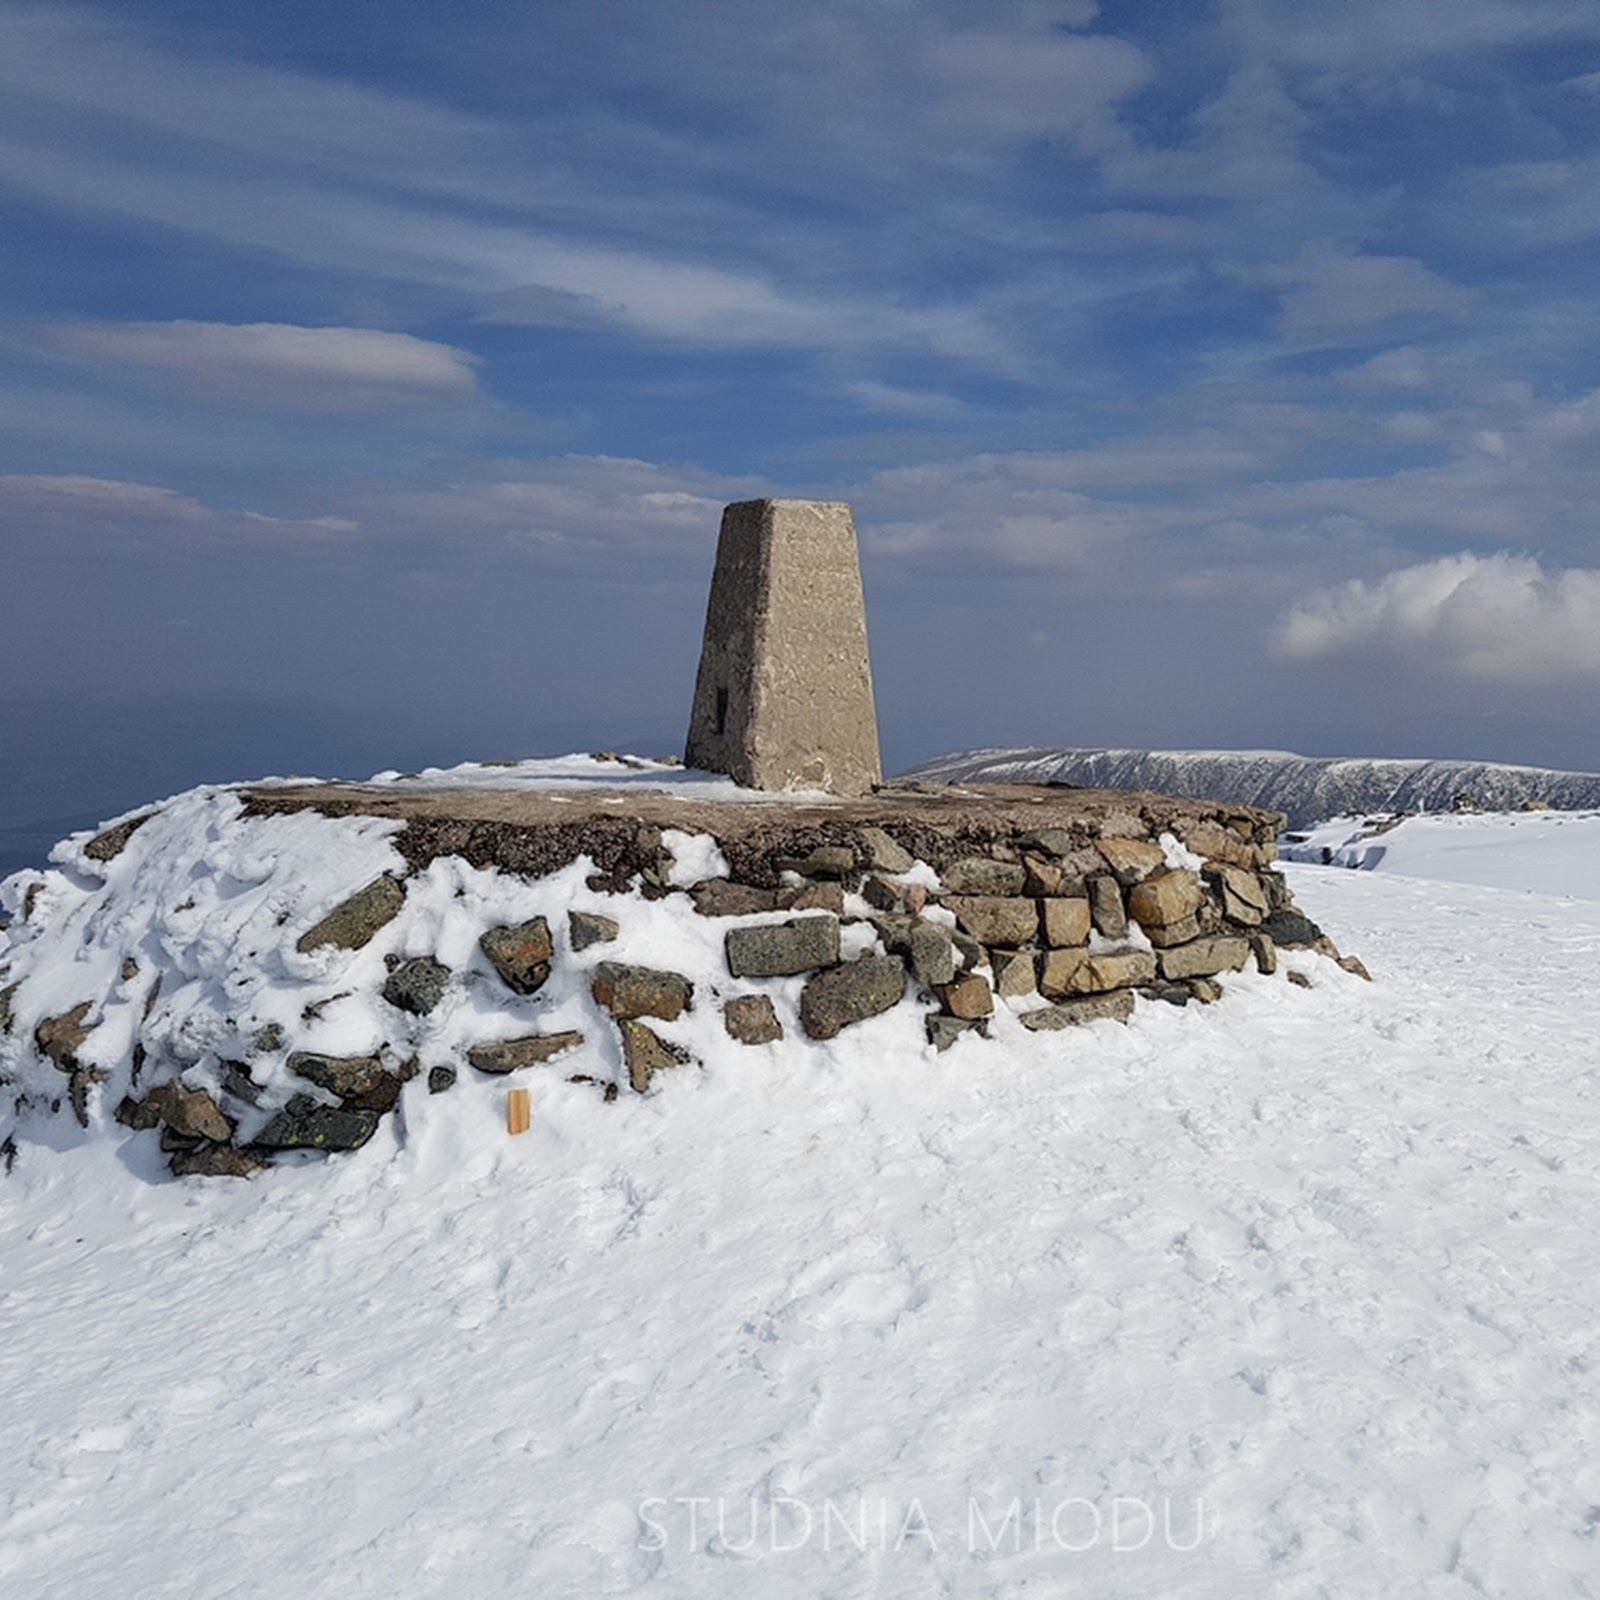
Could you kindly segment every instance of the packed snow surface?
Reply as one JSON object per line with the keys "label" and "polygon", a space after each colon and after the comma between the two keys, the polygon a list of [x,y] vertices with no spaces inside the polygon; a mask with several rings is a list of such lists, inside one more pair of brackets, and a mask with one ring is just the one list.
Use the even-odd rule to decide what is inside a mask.
{"label": "packed snow surface", "polygon": [[[776,1600],[1055,1596],[1515,1597],[1600,1595],[1600,1294],[1592,1264],[1600,1214],[1600,1067],[1592,1018],[1600,903],[1471,882],[1290,865],[1296,899],[1375,972],[1371,985],[1306,952],[1284,957],[1314,985],[1240,973],[1213,1007],[1141,1004],[1131,1022],[1030,1036],[1011,1017],[935,1056],[899,1009],[819,1044],[732,1045],[707,1004],[674,1033],[703,1060],[611,1105],[555,1067],[521,1073],[535,1101],[532,1132],[506,1136],[503,1081],[473,1077],[430,1099],[418,1081],[365,1150],[235,1181],[167,1178],[152,1137],[63,1127],[56,1148],[28,1138],[0,1192],[0,1595],[111,1597],[648,1595]],[[285,834],[253,857],[220,800],[160,869],[201,886],[201,918],[247,931],[303,842]],[[679,901],[610,900],[645,960],[707,935]],[[51,893],[84,896],[75,925],[91,966],[108,917],[147,914],[79,874],[68,849]],[[418,916],[477,893],[540,909],[574,884],[486,885],[461,872]],[[1570,818],[1559,838],[1576,874],[1600,861],[1600,819]],[[388,825],[345,820],[352,875],[382,860]],[[159,870],[134,849],[152,822],[104,872]],[[408,903],[391,939],[432,937]],[[1525,847],[1521,822],[1480,865]]]}
{"label": "packed snow surface", "polygon": [[1588,846],[1600,827],[1600,813],[1531,812],[1520,814],[1436,814],[1410,817],[1378,816],[1338,818],[1286,837],[1279,846],[1283,858],[1467,884],[1479,884],[1517,892],[1600,901],[1600,852]]}
{"label": "packed snow surface", "polygon": [[1564,810],[1600,808],[1600,775],[1468,760],[1306,757],[1282,751],[1185,751],[1013,748],[958,752],[917,767],[911,775],[953,782],[1059,782],[1081,787],[1144,789],[1196,798],[1225,798],[1284,812],[1293,828],[1306,827],[1328,817],[1381,811],[1445,811],[1463,794],[1485,809],[1511,809],[1533,800]]}

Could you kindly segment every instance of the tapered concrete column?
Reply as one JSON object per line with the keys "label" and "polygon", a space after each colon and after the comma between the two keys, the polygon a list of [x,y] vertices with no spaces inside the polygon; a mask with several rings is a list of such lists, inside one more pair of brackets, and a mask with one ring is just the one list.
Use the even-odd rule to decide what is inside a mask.
{"label": "tapered concrete column", "polygon": [[843,794],[864,792],[882,779],[856,538],[850,507],[842,502],[759,500],[728,505],[723,514],[685,758],[690,767],[729,774],[741,784],[758,789],[810,788]]}

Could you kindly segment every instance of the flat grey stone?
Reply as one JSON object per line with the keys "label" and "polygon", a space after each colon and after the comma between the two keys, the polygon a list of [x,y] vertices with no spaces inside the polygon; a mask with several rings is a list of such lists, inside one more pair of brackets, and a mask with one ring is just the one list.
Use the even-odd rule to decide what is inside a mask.
{"label": "flat grey stone", "polygon": [[1250,941],[1242,936],[1215,936],[1195,940],[1188,944],[1161,951],[1158,957],[1161,976],[1168,981],[1213,976],[1221,972],[1242,970],[1251,952]]}
{"label": "flat grey stone", "polygon": [[398,915],[404,904],[405,890],[394,877],[383,875],[369,883],[338,905],[298,939],[296,949],[303,953],[328,945],[349,950],[361,949],[386,925]]}
{"label": "flat grey stone", "polygon": [[1031,1031],[1054,1031],[1098,1020],[1113,1020],[1126,1022],[1133,1012],[1135,1003],[1133,994],[1126,989],[1110,993],[1063,1001],[1046,1007],[1021,1014],[1018,1020]]}
{"label": "flat grey stone", "polygon": [[865,853],[865,865],[876,871],[897,874],[909,871],[915,862],[911,853],[895,841],[884,829],[872,825],[860,828],[858,835]]}
{"label": "flat grey stone", "polygon": [[476,1070],[491,1075],[504,1075],[528,1066],[541,1064],[584,1043],[584,1037],[580,1032],[568,1031],[546,1035],[532,1035],[473,1046],[467,1052],[468,1063]]}
{"label": "flat grey stone", "polygon": [[384,999],[399,1009],[418,1016],[430,1014],[442,999],[451,977],[450,969],[431,956],[422,956],[400,962],[388,976],[381,991]]}
{"label": "flat grey stone", "polygon": [[211,1144],[188,1150],[177,1150],[170,1153],[168,1165],[175,1176],[232,1177],[246,1177],[268,1165],[267,1160],[259,1154],[227,1144]]}
{"label": "flat grey stone", "polygon": [[1002,897],[1021,896],[1027,871],[1021,863],[1005,862],[982,857],[969,857],[954,862],[940,874],[946,893],[953,895]]}
{"label": "flat grey stone", "polygon": [[804,857],[780,857],[774,862],[780,871],[792,871],[803,877],[840,880],[850,875],[855,868],[855,852],[848,846],[819,846]]}
{"label": "flat grey stone", "polygon": [[695,885],[690,892],[696,910],[701,916],[714,917],[738,916],[778,910],[778,892],[774,889],[752,886],[725,879],[709,879]]}
{"label": "flat grey stone", "polygon": [[988,1038],[986,1019],[966,1019],[935,1012],[925,1016],[925,1032],[928,1042],[940,1053],[946,1050],[959,1038],[968,1033],[974,1033],[981,1037]]}
{"label": "flat grey stone", "polygon": [[808,981],[800,997],[801,1024],[808,1037],[819,1040],[834,1038],[845,1026],[888,1011],[903,998],[906,977],[904,964],[898,956],[870,956],[820,972]]}
{"label": "flat grey stone", "polygon": [[313,1149],[327,1151],[345,1151],[358,1149],[371,1139],[381,1120],[378,1112],[324,1106],[307,1096],[294,1096],[253,1141],[253,1146],[262,1149]]}
{"label": "flat grey stone", "polygon": [[307,1052],[295,1052],[289,1056],[286,1064],[288,1071],[332,1093],[343,1101],[365,1096],[381,1089],[387,1079],[398,1085],[398,1080],[386,1071],[379,1056],[337,1057]]}
{"label": "flat grey stone", "polygon": [[1034,942],[1038,932],[1038,902],[1022,897],[975,896],[950,896],[943,903],[956,917],[961,929],[980,944],[1016,948]]}
{"label": "flat grey stone", "polygon": [[570,911],[568,915],[569,945],[574,952],[581,951],[595,944],[615,941],[621,929],[617,920],[601,914],[581,911]]}
{"label": "flat grey stone", "polygon": [[832,965],[839,960],[840,946],[839,921],[834,915],[824,913],[790,919],[786,922],[730,929],[725,937],[725,953],[729,971],[734,977],[757,978],[795,975]]}
{"label": "flat grey stone", "polygon": [[1089,878],[1086,885],[1091,907],[1091,913],[1095,928],[1107,939],[1119,940],[1127,937],[1128,923],[1121,889],[1114,875],[1103,873]]}
{"label": "flat grey stone", "polygon": [[886,916],[875,920],[886,950],[904,959],[914,981],[928,988],[951,983],[957,972],[957,950],[950,931],[941,924],[902,916]]}
{"label": "flat grey stone", "polygon": [[1317,924],[1298,910],[1291,908],[1283,908],[1274,911],[1260,922],[1260,932],[1266,934],[1277,948],[1299,948],[1313,945],[1323,934]]}

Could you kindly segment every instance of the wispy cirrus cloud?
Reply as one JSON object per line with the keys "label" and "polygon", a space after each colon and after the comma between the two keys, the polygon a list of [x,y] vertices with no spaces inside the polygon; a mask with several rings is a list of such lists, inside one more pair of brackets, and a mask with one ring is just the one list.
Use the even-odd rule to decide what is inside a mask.
{"label": "wispy cirrus cloud", "polygon": [[303,541],[341,539],[359,532],[359,524],[351,518],[333,515],[297,519],[258,511],[217,509],[197,498],[165,486],[79,474],[0,474],[0,529],[19,547],[40,530],[112,542],[129,533],[140,536],[164,531],[226,538],[235,535]]}

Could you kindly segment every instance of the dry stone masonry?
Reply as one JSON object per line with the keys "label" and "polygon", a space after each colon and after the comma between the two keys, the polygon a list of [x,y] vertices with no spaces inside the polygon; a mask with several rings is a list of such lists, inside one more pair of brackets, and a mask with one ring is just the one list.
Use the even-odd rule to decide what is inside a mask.
{"label": "dry stone masonry", "polygon": [[[502,1080],[552,1071],[612,1098],[652,1092],[695,1061],[673,1032],[679,1019],[710,1007],[728,1041],[758,1051],[805,1040],[822,1042],[898,1008],[936,1053],[967,1037],[985,1051],[1002,1014],[1038,1035],[1130,1018],[1141,1005],[1213,1004],[1241,970],[1306,984],[1305,970],[1279,971],[1280,948],[1311,948],[1365,977],[1295,906],[1275,863],[1276,814],[1164,797],[1006,786],[961,790],[912,785],[835,803],[684,802],[659,793],[630,795],[624,818],[600,794],[524,797],[519,820],[474,818],[481,791],[387,793],[325,785],[255,791],[250,814],[375,812],[405,818],[393,841],[408,867],[361,884],[288,943],[334,963],[305,982],[305,1018],[344,991],[339,970],[404,927],[409,881],[442,858],[483,855],[487,825],[508,859],[537,861],[530,894],[573,860],[584,863],[589,891],[613,897],[607,913],[550,902],[539,915],[481,929],[468,967],[438,951],[385,955],[378,992],[396,1023],[390,1041],[355,1057],[302,1049],[278,1026],[258,1029],[202,1073],[161,1058],[159,1042],[123,1013],[129,1059],[117,1073],[86,1064],[96,1026],[111,1026],[111,996],[94,994],[31,1022],[31,1045],[58,1083],[57,1110],[84,1123],[111,1078],[127,1085],[114,1111],[127,1128],[155,1136],[175,1174],[245,1176],[292,1154],[359,1149],[395,1111],[413,1077],[419,1094],[448,1094],[464,1072]],[[446,1061],[403,1042],[461,985],[489,985],[536,1008],[562,968],[575,977],[590,1014],[578,1027],[532,1028],[512,1037],[484,1036]],[[681,971],[609,958],[608,948],[627,938],[632,907],[672,897],[687,915],[720,925],[717,962]],[[668,823],[713,836],[728,875],[684,884],[663,838]],[[143,968],[147,954],[127,953],[118,988],[154,996],[177,976]],[[16,984],[0,990],[0,1031],[16,1028]],[[262,1083],[287,1079],[301,1088],[266,1105]]]}

